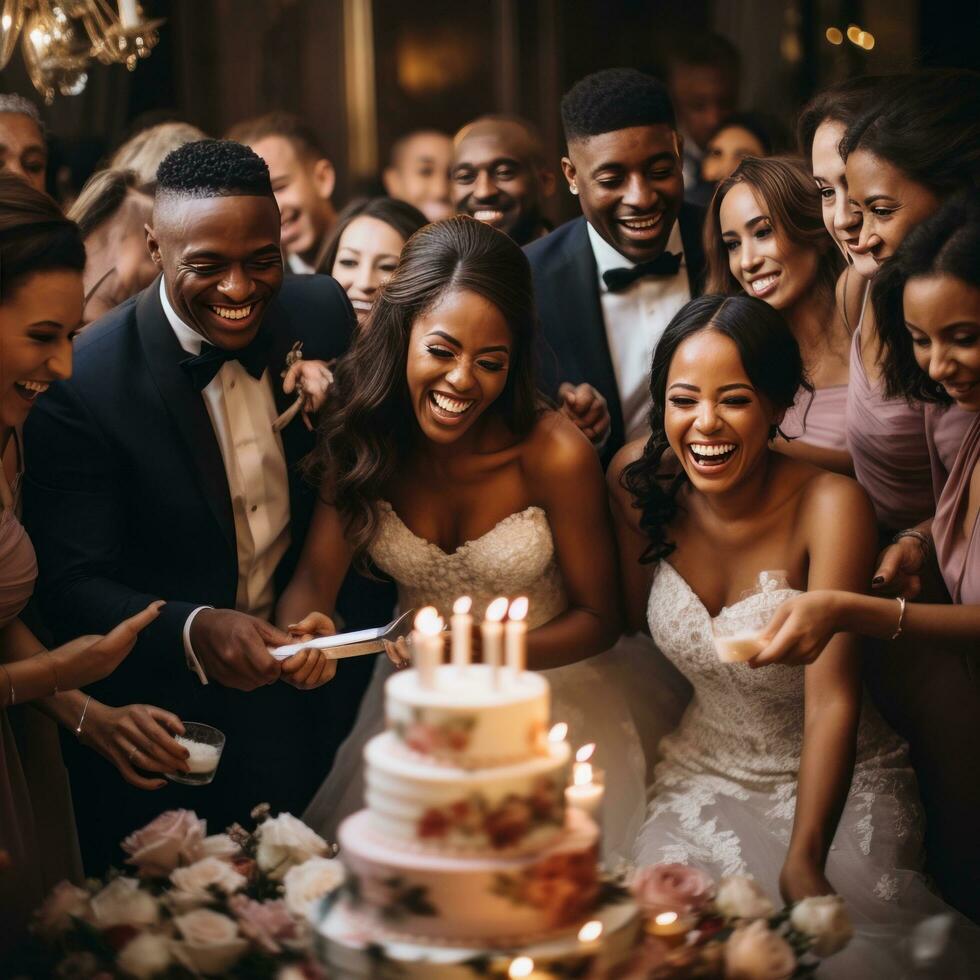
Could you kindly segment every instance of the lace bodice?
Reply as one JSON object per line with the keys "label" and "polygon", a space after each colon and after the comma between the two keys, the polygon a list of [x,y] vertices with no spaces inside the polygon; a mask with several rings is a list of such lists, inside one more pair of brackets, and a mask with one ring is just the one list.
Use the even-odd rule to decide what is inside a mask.
{"label": "lace bodice", "polygon": [[[659,563],[648,604],[648,619],[654,643],[694,685],[694,696],[677,731],[663,742],[663,757],[691,769],[761,790],[797,777],[802,744],[804,712],[804,668],[777,666],[754,670],[743,664],[721,662],[714,648],[711,615],[687,583],[668,562]],[[859,728],[856,774],[868,761],[880,762],[883,756],[902,751],[902,742],[890,731],[866,699]],[[743,600],[720,613],[719,620],[743,604],[762,601],[774,609],[797,590],[779,589]]]}
{"label": "lace bodice", "polygon": [[400,607],[406,609],[427,605],[435,605],[445,618],[451,614],[453,601],[462,594],[472,596],[474,617],[481,619],[487,605],[497,596],[526,595],[530,601],[528,621],[531,629],[549,621],[567,608],[567,600],[556,559],[553,537],[545,511],[536,505],[509,516],[479,538],[466,542],[450,554],[411,531],[386,501],[379,504],[380,526],[369,551],[374,562],[397,582]]}

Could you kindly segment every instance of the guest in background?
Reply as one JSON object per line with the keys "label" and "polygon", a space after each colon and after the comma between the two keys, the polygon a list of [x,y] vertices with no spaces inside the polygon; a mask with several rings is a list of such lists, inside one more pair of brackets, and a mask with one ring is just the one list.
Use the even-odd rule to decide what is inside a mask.
{"label": "guest in background", "polygon": [[68,212],[68,217],[77,223],[82,234],[86,251],[86,263],[84,279],[85,299],[83,324],[90,323],[149,285],[158,273],[147,248],[145,226],[151,220],[153,199],[151,195],[140,190],[137,174],[133,171],[109,169],[98,172],[88,181]]}
{"label": "guest in background", "polygon": [[206,138],[206,134],[197,127],[185,122],[160,123],[139,131],[120,146],[113,154],[109,163],[109,169],[119,171],[131,171],[135,174],[136,185],[146,193],[152,193],[158,166],[169,153],[185,144]]}
{"label": "guest in background", "polygon": [[23,178],[37,190],[43,191],[45,187],[48,154],[43,125],[38,109],[32,102],[16,94],[0,94],[0,172],[13,173]]}
{"label": "guest in background", "polygon": [[274,193],[281,215],[281,240],[291,272],[298,274],[306,274],[315,272],[317,257],[336,219],[336,212],[331,199],[335,186],[335,170],[313,130],[297,116],[282,112],[274,112],[238,124],[229,131],[228,138],[250,146],[268,164]]}
{"label": "guest in background", "polygon": [[738,103],[740,60],[737,49],[723,36],[711,33],[685,32],[677,36],[671,36],[666,56],[666,79],[677,122],[677,128],[683,139],[683,172],[685,200],[703,206],[710,200],[712,187],[701,177],[701,165],[709,140],[724,120],[734,112]]}
{"label": "guest in background", "polygon": [[[86,867],[97,871],[118,858],[118,841],[165,807],[187,805],[222,828],[255,804],[256,785],[273,807],[299,812],[323,777],[357,705],[358,664],[335,684],[309,690],[331,679],[333,666],[306,656],[287,684],[278,683],[282,668],[267,649],[290,639],[267,623],[284,577],[289,575],[304,537],[314,497],[294,466],[312,447],[312,437],[297,419],[277,434],[271,422],[289,403],[278,378],[296,342],[309,358],[333,359],[343,352],[355,324],[341,287],[327,277],[290,277],[283,283],[279,215],[265,162],[247,147],[227,140],[186,144],[166,158],[159,171],[148,246],[162,275],[147,289],[88,329],[76,344],[74,377],[51,386],[27,428],[26,520],[39,550],[41,610],[58,637],[99,631],[161,596],[168,604],[122,669],[91,690],[111,703],[153,701],[181,715],[212,723],[228,735],[221,766],[211,786],[186,789],[171,784],[151,796],[125,787],[102,761],[73,750],[69,763]],[[389,620],[359,590],[340,604],[352,626],[368,626]]]}
{"label": "guest in background", "polygon": [[703,182],[713,185],[730,176],[742,160],[748,156],[762,158],[770,156],[785,149],[780,126],[777,120],[755,112],[734,113],[721,123],[709,139],[701,163],[701,178]]}
{"label": "guest in background", "polygon": [[544,213],[544,201],[555,192],[556,175],[545,165],[540,137],[532,124],[515,117],[484,116],[464,126],[454,137],[451,175],[452,193],[455,210],[485,222],[505,233],[522,246],[547,234],[551,227]]}
{"label": "guest in background", "polygon": [[704,261],[701,245],[702,210],[684,203],[680,156],[682,145],[665,87],[655,79],[632,69],[611,69],[593,74],[579,81],[562,99],[562,115],[568,151],[561,164],[571,193],[578,197],[584,214],[528,246],[542,332],[543,383],[545,392],[556,396],[560,382],[592,384],[605,399],[611,418],[611,431],[602,453],[606,462],[624,441],[646,432],[648,412],[648,366],[659,337],[673,314],[699,290]]}
{"label": "guest in background", "polygon": [[[8,950],[47,891],[63,878],[79,881],[81,874],[71,803],[56,733],[50,721],[37,713],[37,707],[80,731],[84,720],[76,702],[83,698],[77,688],[105,677],[127,656],[140,630],[158,617],[157,604],[151,604],[104,637],[86,636],[47,651],[18,617],[31,595],[37,570],[33,547],[18,519],[21,468],[19,430],[38,396],[53,381],[71,374],[72,336],[81,317],[84,250],[78,228],[62,215],[52,198],[11,175],[0,175],[0,449],[12,448],[15,465],[12,476],[0,468],[0,849],[8,858],[0,873],[0,957]],[[170,740],[180,758],[171,758],[171,770],[182,766],[183,751]],[[66,701],[76,706],[65,717]]]}
{"label": "guest in background", "polygon": [[327,240],[317,265],[319,271],[333,276],[347,293],[355,312],[359,326],[364,325],[379,287],[393,274],[404,244],[413,233],[426,224],[426,216],[418,209],[402,200],[379,197],[352,201],[339,214],[336,223]]}
{"label": "guest in background", "polygon": [[802,352],[805,373],[813,389],[801,388],[796,402],[781,419],[774,447],[787,454],[840,473],[852,473],[845,441],[845,426],[850,338],[835,303],[835,287],[844,263],[838,248],[826,235],[812,178],[801,164],[792,158],[745,159],[731,177],[719,184],[711,204],[705,231],[705,248],[708,258],[708,292],[732,295],[742,291],[765,301],[784,315]]}
{"label": "guest in background", "polygon": [[404,135],[393,144],[388,165],[381,176],[386,192],[393,198],[406,202],[418,208],[430,222],[445,219],[453,213],[449,174],[452,161],[452,138],[437,130],[417,130]]}

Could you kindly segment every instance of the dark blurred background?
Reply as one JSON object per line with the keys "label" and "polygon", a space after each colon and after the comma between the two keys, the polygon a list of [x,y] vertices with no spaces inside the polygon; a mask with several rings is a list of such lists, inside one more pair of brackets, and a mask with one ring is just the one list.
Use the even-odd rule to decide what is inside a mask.
{"label": "dark blurred background", "polygon": [[[742,55],[741,106],[773,113],[791,127],[798,107],[819,88],[853,74],[900,72],[918,66],[978,67],[980,4],[922,0],[470,0],[141,0],[146,16],[166,18],[156,50],[131,73],[121,66],[92,66],[86,91],[41,108],[53,140],[51,176],[63,198],[72,194],[109,151],[134,131],[154,122],[183,118],[218,136],[238,120],[278,107],[300,113],[317,129],[338,171],[337,201],[371,187],[394,139],[423,125],[451,131],[482,112],[515,112],[540,125],[549,157],[557,162],[562,147],[557,106],[562,92],[580,76],[602,67],[630,65],[659,74],[671,43],[686,32],[713,30],[731,39]],[[0,90],[24,94],[38,102],[18,51],[0,77]],[[854,23],[874,37],[872,49],[828,41],[828,28],[843,32]],[[565,194],[555,201],[556,219],[575,211]]]}

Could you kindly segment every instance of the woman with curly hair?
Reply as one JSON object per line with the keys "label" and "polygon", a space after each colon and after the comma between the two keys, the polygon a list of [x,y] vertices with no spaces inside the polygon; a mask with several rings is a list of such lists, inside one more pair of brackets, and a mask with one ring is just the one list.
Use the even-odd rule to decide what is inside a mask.
{"label": "woman with curly hair", "polygon": [[[629,622],[636,627],[647,626],[656,645],[688,677],[695,695],[677,730],[662,741],[648,815],[633,853],[637,865],[673,860],[698,866],[713,875],[751,874],[770,895],[779,891],[787,902],[836,892],[843,897],[856,930],[854,941],[820,970],[833,977],[899,976],[903,971],[899,938],[923,916],[946,908],[928,891],[920,871],[922,824],[914,774],[904,745],[861,693],[859,643],[854,635],[838,634],[813,666],[758,670],[750,663],[721,660],[714,643],[715,630],[733,631],[740,617],[766,614],[797,593],[799,602],[821,589],[860,591],[869,580],[877,546],[871,504],[855,482],[771,450],[771,437],[803,382],[799,345],[773,308],[753,297],[708,295],[686,305],[667,327],[655,354],[651,380],[651,439],[623,447],[609,473]],[[949,976],[961,976],[964,963],[947,963]]]}
{"label": "woman with curly hair", "polygon": [[[633,820],[643,787],[643,757],[618,690],[605,682],[601,660],[578,663],[610,647],[619,634],[619,607],[614,548],[601,469],[595,451],[575,427],[540,402],[533,379],[534,309],[529,263],[510,238],[478,221],[462,216],[423,228],[408,240],[396,271],[382,287],[351,351],[338,365],[316,462],[321,481],[320,499],[295,576],[280,600],[276,620],[299,636],[333,631],[332,612],[338,589],[351,562],[371,563],[396,581],[402,610],[433,604],[447,618],[458,595],[470,595],[477,618],[495,596],[524,594],[530,598],[528,660],[531,669],[547,669],[558,716],[616,761],[616,810]],[[333,773],[306,816],[330,836],[338,819],[360,802],[361,746],[382,724],[381,689],[391,667],[383,661]],[[606,824],[622,850],[631,833],[610,811]],[[404,663],[404,647],[389,649],[393,662]],[[593,694],[600,687],[605,693],[599,705]]]}

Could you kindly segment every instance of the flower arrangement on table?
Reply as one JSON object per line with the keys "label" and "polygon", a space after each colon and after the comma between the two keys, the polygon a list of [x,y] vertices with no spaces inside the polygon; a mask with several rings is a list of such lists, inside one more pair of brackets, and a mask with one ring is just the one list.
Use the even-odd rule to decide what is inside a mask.
{"label": "flower arrangement on table", "polygon": [[264,804],[251,811],[257,827],[251,832],[236,824],[225,833],[207,836],[206,822],[190,810],[167,811],[122,842],[132,873],[113,871],[104,880],[92,879],[84,889],[66,882],[57,885],[36,914],[29,942],[17,954],[9,976],[90,978],[99,980],[122,977],[178,979],[200,976],[321,980],[326,975],[313,958],[308,912],[315,903],[344,880],[344,870],[332,846],[289,812],[273,817]]}
{"label": "flower arrangement on table", "polygon": [[808,898],[778,911],[754,878],[739,876],[725,877],[717,884],[700,870],[681,864],[660,864],[637,870],[630,883],[633,896],[645,914],[645,937],[627,971],[622,974],[623,980],[673,980],[692,978],[725,978],[729,980],[785,980],[812,975],[820,960],[845,948],[854,932],[841,897],[832,895]]}

